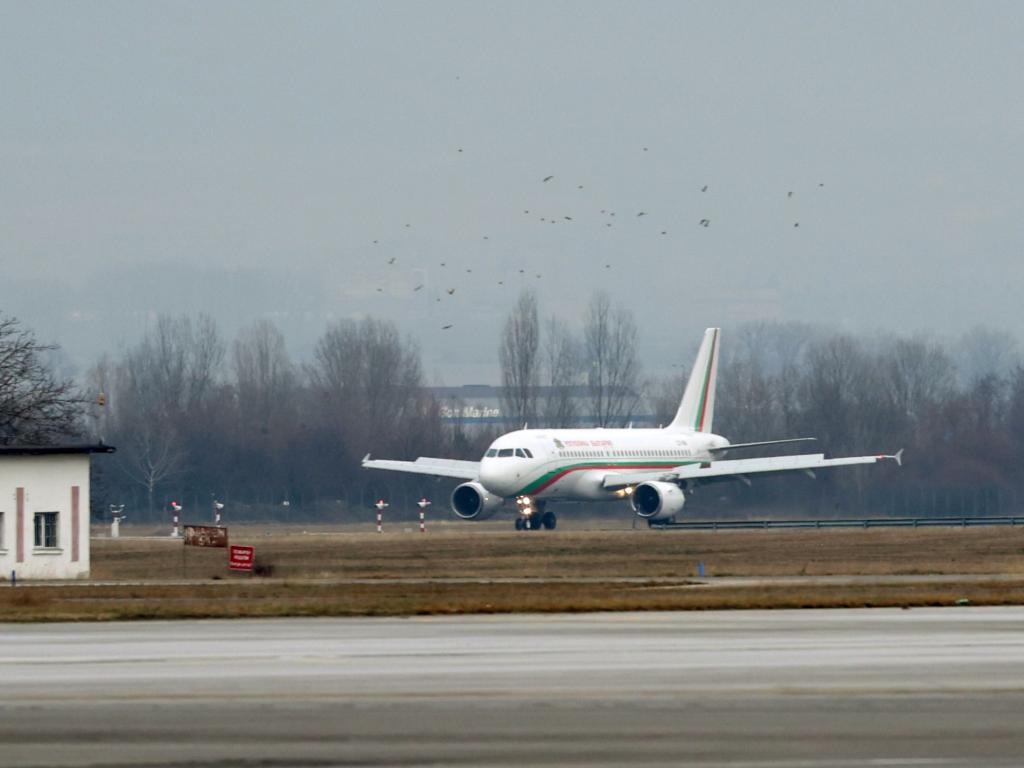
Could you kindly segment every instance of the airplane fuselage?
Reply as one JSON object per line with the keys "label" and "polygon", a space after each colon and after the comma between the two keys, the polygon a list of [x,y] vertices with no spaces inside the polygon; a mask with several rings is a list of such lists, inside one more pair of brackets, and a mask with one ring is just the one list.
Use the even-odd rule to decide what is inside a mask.
{"label": "airplane fuselage", "polygon": [[501,436],[489,447],[480,463],[479,481],[490,493],[502,498],[528,497],[539,500],[609,500],[622,498],[623,493],[603,488],[602,479],[610,472],[625,474],[666,470],[684,465],[710,461],[713,457],[710,449],[727,447],[730,443],[723,437],[710,433],[661,429],[545,429],[514,431]]}

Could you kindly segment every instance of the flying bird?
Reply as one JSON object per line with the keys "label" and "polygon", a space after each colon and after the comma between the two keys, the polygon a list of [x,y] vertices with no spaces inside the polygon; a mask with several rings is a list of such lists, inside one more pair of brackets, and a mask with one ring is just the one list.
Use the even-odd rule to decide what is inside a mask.
{"label": "flying bird", "polygon": [[442,325],[442,330],[447,330],[452,328],[453,326],[453,324],[448,324],[443,326]]}
{"label": "flying bird", "polygon": [[702,192],[706,192],[708,189],[708,185],[704,185],[701,190]]}
{"label": "flying bird", "polygon": [[380,241],[377,240],[373,240],[373,243],[376,244]]}
{"label": "flying bird", "polygon": [[407,223],[405,225],[406,228],[410,228],[411,226],[411,224]]}
{"label": "flying bird", "polygon": [[484,241],[489,239],[488,236],[483,236]]}
{"label": "flying bird", "polygon": [[605,267],[606,269],[610,269],[611,267],[611,265],[610,264],[606,264]]}
{"label": "flying bird", "polygon": [[667,233],[668,232],[663,230],[660,234],[662,235],[666,235]]}
{"label": "flying bird", "polygon": [[441,262],[440,265],[441,267],[445,267],[446,265],[446,263],[445,262]]}
{"label": "flying bird", "polygon": [[539,272],[537,275],[536,273],[536,278],[540,279],[542,276]]}
{"label": "flying bird", "polygon": [[457,151],[462,154],[463,150],[460,146]]}
{"label": "flying bird", "polygon": [[419,284],[412,290],[415,292],[417,292],[421,290],[424,286],[423,284]]}
{"label": "flying bird", "polygon": [[466,271],[467,273],[471,273],[472,271],[472,269],[471,268],[467,268]]}
{"label": "flying bird", "polygon": [[452,295],[454,294],[456,289],[454,288],[448,288],[447,291],[448,295]]}
{"label": "flying bird", "polygon": [[388,261],[387,263],[390,265],[395,263],[396,259],[396,257],[391,257]]}
{"label": "flying bird", "polygon": [[793,226],[795,227],[793,228],[798,228],[800,226],[799,223],[800,222],[794,222]]}
{"label": "flying bird", "polygon": [[383,289],[379,287],[375,290],[377,290],[377,292],[383,292]]}
{"label": "flying bird", "polygon": [[504,282],[499,280],[498,283],[498,285],[504,285]]}
{"label": "flying bird", "polygon": [[583,189],[583,185],[578,185],[578,189]]}
{"label": "flying bird", "polygon": [[641,211],[637,213],[637,217],[641,217],[646,215],[646,213],[647,212]]}
{"label": "flying bird", "polygon": [[791,198],[793,195],[793,191],[788,191],[787,193],[787,197]]}
{"label": "flying bird", "polygon": [[705,218],[700,220],[699,225],[704,227],[706,228],[708,227],[710,223],[710,219]]}
{"label": "flying bird", "polygon": [[528,214],[531,212],[528,210],[524,210],[524,214]]}
{"label": "flying bird", "polygon": [[572,217],[568,216],[564,216],[563,218],[568,221],[572,221],[573,220]]}
{"label": "flying bird", "polygon": [[613,226],[612,223],[608,222],[604,225],[607,227],[611,227]]}
{"label": "flying bird", "polygon": [[546,176],[542,181],[545,183],[548,182],[554,178],[554,176],[552,175],[548,175],[550,176]]}
{"label": "flying bird", "polygon": [[524,269],[520,269],[519,272],[520,274],[524,274],[525,272],[525,270]]}

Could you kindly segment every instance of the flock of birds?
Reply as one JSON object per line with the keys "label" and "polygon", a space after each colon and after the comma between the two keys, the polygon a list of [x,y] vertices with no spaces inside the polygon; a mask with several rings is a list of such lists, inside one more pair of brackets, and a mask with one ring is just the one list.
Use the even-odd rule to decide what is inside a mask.
{"label": "flock of birds", "polygon": [[[565,214],[552,216],[551,214],[540,216],[525,208],[522,213],[527,216],[536,216],[541,223],[555,224],[561,222],[574,222],[574,217]],[[603,223],[606,228],[612,228],[615,224],[616,211],[601,208],[600,215],[606,219]],[[706,229],[710,228],[712,221],[710,217],[705,216],[697,220],[696,226]],[[540,178],[540,184],[548,184],[557,178],[553,173]],[[444,288],[444,294],[449,297],[454,296],[457,289],[453,286]],[[392,256],[386,260],[387,266],[394,267],[398,262],[398,257]],[[648,216],[648,211],[640,210],[634,214],[637,220]],[[424,283],[419,283],[412,288],[413,294],[422,291],[425,287]],[[709,193],[710,184],[705,184],[700,187],[700,193]],[[447,331],[454,327],[454,323],[447,323],[441,326],[441,330]],[[445,270],[448,266],[446,261],[439,261],[439,267]],[[668,229],[659,229],[661,237],[668,235]],[[794,190],[787,190],[786,198],[793,198]],[[799,228],[801,223],[797,220],[792,223],[792,228]],[[518,273],[526,277],[527,271],[523,268],[519,268]],[[505,286],[505,280],[497,280],[497,286]],[[607,271],[613,267],[609,262],[603,266]],[[535,272],[535,279],[542,279],[543,274]],[[444,296],[437,296],[434,301],[441,303]],[[384,293],[384,287],[377,287],[376,292]],[[583,190],[585,185],[577,184],[577,190]],[[473,270],[467,267],[464,272],[471,274]],[[372,241],[374,245],[379,245],[380,241],[376,239]],[[822,189],[825,183],[819,182],[817,186]],[[404,228],[411,228],[411,223],[405,223]],[[458,147],[458,153],[463,153],[463,147]],[[489,236],[483,235],[482,240],[489,240]],[[643,147],[644,152],[648,151],[648,147]]]}

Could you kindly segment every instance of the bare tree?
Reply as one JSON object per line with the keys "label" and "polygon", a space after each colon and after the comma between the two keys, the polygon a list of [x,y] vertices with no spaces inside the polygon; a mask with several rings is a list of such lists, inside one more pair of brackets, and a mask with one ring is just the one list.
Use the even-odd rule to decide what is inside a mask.
{"label": "bare tree", "polygon": [[920,422],[926,412],[951,395],[955,382],[955,367],[950,357],[942,347],[935,343],[920,339],[896,338],[881,352],[881,364],[883,380],[888,396],[897,412],[913,426]]}
{"label": "bare tree", "polygon": [[503,382],[502,399],[506,422],[518,426],[536,420],[539,377],[539,357],[540,337],[536,297],[531,291],[524,289],[506,321],[499,350],[499,360]]}
{"label": "bare tree", "polygon": [[158,433],[154,424],[139,423],[131,433],[126,434],[118,454],[118,464],[124,473],[134,482],[142,486],[146,490],[148,515],[152,516],[155,508],[154,503],[155,491],[160,484],[182,473],[186,465],[185,452],[177,436],[172,433]]}
{"label": "bare tree", "polygon": [[69,379],[61,379],[54,374],[44,358],[57,347],[39,343],[32,332],[26,329],[14,318],[0,315],[0,443],[47,444],[80,433],[83,400]]}
{"label": "bare tree", "polygon": [[261,320],[254,325],[241,331],[232,348],[232,358],[239,415],[245,432],[265,437],[276,427],[283,427],[288,415],[294,412],[295,371],[288,357],[283,336],[271,321]]}
{"label": "bare tree", "polygon": [[588,308],[584,330],[585,363],[587,370],[587,386],[594,418],[598,426],[624,425],[632,415],[639,400],[640,367],[636,355],[637,329],[631,312],[625,308],[613,307],[609,296],[603,292],[595,295]]}
{"label": "bare tree", "polygon": [[988,376],[1007,377],[1019,361],[1017,341],[1012,335],[1005,331],[997,330],[978,325],[962,335],[957,345],[957,355],[962,381],[966,385],[970,385]]}
{"label": "bare tree", "polygon": [[107,416],[114,441],[119,447],[119,465],[126,476],[146,488],[150,514],[153,510],[153,495],[158,485],[181,473],[194,461],[196,467],[207,468],[206,447],[210,445],[214,418],[220,409],[210,406],[224,355],[224,348],[213,321],[202,315],[194,322],[188,317],[161,316],[152,330],[134,347],[126,351],[114,371]]}
{"label": "bare tree", "polygon": [[656,379],[650,382],[647,387],[649,402],[657,424],[664,426],[671,423],[678,409],[679,405],[686,382],[686,376],[680,372],[670,376]]}
{"label": "bare tree", "polygon": [[543,354],[547,388],[543,400],[543,422],[550,427],[568,427],[573,426],[578,415],[576,404],[575,391],[579,381],[580,355],[579,344],[563,321],[554,316],[547,321],[544,337]]}
{"label": "bare tree", "polygon": [[314,349],[314,361],[308,368],[309,376],[321,403],[336,429],[342,430],[356,451],[385,448],[394,443],[403,423],[420,405],[417,400],[422,377],[418,346],[410,340],[403,341],[392,323],[371,317],[358,322],[349,320],[338,321],[322,336]]}
{"label": "bare tree", "polygon": [[140,343],[125,354],[121,373],[122,398],[126,393],[133,398],[132,406],[137,410],[143,409],[150,418],[157,418],[168,423],[180,424],[190,410],[195,410],[212,391],[215,379],[224,357],[224,348],[213,321],[207,316],[201,315],[194,324],[190,317],[173,318],[162,314],[152,331],[146,334]]}

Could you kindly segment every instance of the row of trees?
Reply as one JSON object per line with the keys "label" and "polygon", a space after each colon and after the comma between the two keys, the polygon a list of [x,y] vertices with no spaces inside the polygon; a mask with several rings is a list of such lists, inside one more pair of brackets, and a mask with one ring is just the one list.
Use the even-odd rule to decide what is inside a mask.
{"label": "row of trees", "polygon": [[[90,435],[117,446],[117,455],[101,460],[95,490],[104,497],[94,508],[119,500],[156,515],[172,497],[201,508],[215,497],[234,506],[293,512],[366,506],[376,495],[442,497],[445,491],[428,479],[363,472],[358,465],[363,453],[413,458],[419,454],[475,459],[502,427],[473,427],[442,419],[439,404],[424,384],[418,347],[388,322],[373,318],[335,323],[325,330],[307,363],[292,361],[280,332],[268,321],[257,322],[228,344],[209,318],[161,317],[139,342],[116,357],[102,357],[79,385],[54,375],[47,356],[53,351],[11,318],[0,318],[0,441],[41,443]],[[907,463],[901,472],[839,472],[813,483],[790,480],[727,487],[731,505],[794,504],[876,512],[928,499],[937,512],[942,498],[961,499],[946,511],[991,511],[1009,506],[1024,484],[1024,374],[1011,336],[977,329],[953,345],[922,337],[854,337],[800,324],[761,323],[726,330],[714,428],[735,442],[793,436],[817,436],[822,450],[835,455],[906,449]],[[637,357],[638,331],[631,313],[602,294],[594,297],[578,329],[556,316],[543,321],[535,296],[524,292],[508,317],[497,350],[507,425],[622,425],[643,414],[667,424],[678,405],[685,374],[644,380]],[[676,355],[688,361],[690,349]]]}
{"label": "row of trees", "polygon": [[[608,294],[597,293],[586,310],[581,338],[576,337],[564,320],[554,315],[549,318],[542,335],[536,296],[524,290],[505,323],[498,352],[502,380],[502,411],[508,425],[534,424],[556,427],[573,426],[582,418],[600,427],[624,426],[635,415],[641,402],[642,389],[641,368],[637,357],[638,333],[632,313],[626,308],[614,306]],[[585,393],[582,403],[578,394],[582,388]]]}

